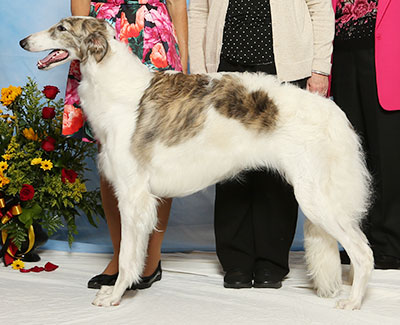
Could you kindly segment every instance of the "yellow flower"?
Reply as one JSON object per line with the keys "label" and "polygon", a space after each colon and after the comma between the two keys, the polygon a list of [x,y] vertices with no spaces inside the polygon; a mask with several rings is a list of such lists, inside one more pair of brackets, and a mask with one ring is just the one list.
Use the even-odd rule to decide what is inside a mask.
{"label": "yellow flower", "polygon": [[2,112],[4,111],[0,109],[0,114],[4,113]]}
{"label": "yellow flower", "polygon": [[43,163],[42,162],[42,158],[34,158],[33,160],[32,158],[31,165],[35,165]]}
{"label": "yellow flower", "polygon": [[49,160],[42,160],[41,163],[41,167],[39,167],[46,171],[47,170],[51,170],[53,167],[53,163]]}
{"label": "yellow flower", "polygon": [[14,260],[12,264],[12,268],[15,270],[23,269],[25,266],[24,262],[19,259],[15,260]]}
{"label": "yellow flower", "polygon": [[21,95],[22,91],[21,87],[15,87],[11,85],[7,88],[2,88],[1,92],[1,96],[0,101],[5,106],[7,106],[13,103],[16,98],[20,95]]}
{"label": "yellow flower", "polygon": [[6,161],[1,161],[0,164],[0,169],[2,172],[8,168],[8,165]]}
{"label": "yellow flower", "polygon": [[8,117],[14,120],[16,119],[16,116],[15,115],[11,115]]}
{"label": "yellow flower", "polygon": [[5,154],[1,156],[3,157],[2,158],[5,160],[9,160],[13,157],[9,154]]}
{"label": "yellow flower", "polygon": [[2,174],[0,177],[0,188],[1,188],[6,185],[10,183],[10,181],[6,176],[5,178]]}
{"label": "yellow flower", "polygon": [[23,135],[24,135],[26,139],[36,141],[38,140],[38,136],[37,135],[32,128],[27,129],[26,127],[23,131]]}

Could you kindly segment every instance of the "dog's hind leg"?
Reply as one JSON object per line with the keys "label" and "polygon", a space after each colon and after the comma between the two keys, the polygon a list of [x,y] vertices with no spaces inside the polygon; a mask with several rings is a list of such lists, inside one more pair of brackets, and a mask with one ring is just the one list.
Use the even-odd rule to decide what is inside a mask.
{"label": "dog's hind leg", "polygon": [[[366,291],[368,281],[373,268],[373,256],[372,251],[368,245],[366,237],[359,228],[358,222],[354,221],[340,222],[340,218],[334,217],[331,213],[323,215],[318,215],[312,212],[312,209],[308,209],[301,207],[311,222],[337,240],[345,249],[349,256],[354,268],[354,278],[349,298],[337,302],[337,308],[354,310],[352,309],[359,309]],[[336,263],[340,263],[337,259]],[[332,265],[332,267],[338,267],[333,265]]]}
{"label": "dog's hind leg", "polygon": [[156,210],[157,206],[157,200],[149,191],[149,186],[145,175],[137,175],[131,178],[127,177],[123,183],[117,184],[116,189],[121,217],[121,242],[119,258],[119,274],[116,282],[111,292],[102,290],[105,294],[99,294],[92,303],[98,306],[103,306],[118,305],[126,289],[134,283],[138,282],[143,271],[146,255],[148,241],[150,233],[155,229],[157,218]]}
{"label": "dog's hind leg", "polygon": [[374,265],[373,254],[367,242],[366,236],[364,234],[359,228],[351,228],[347,233],[349,234],[341,241],[339,240],[349,256],[352,264],[354,274],[353,277],[353,281],[350,295],[348,299],[339,300],[337,303],[337,308],[344,309],[359,309],[366,291],[368,282]]}
{"label": "dog's hind leg", "polygon": [[330,235],[320,227],[312,223],[306,218],[304,225],[304,237],[305,257],[307,265],[308,273],[313,282],[318,295],[322,297],[332,297],[337,295],[341,288],[342,280],[342,271],[341,267],[337,241]]}

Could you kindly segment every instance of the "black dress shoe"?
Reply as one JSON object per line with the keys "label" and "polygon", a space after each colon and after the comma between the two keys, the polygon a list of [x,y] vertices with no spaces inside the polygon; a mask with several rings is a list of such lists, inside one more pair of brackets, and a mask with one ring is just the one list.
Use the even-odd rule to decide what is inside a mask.
{"label": "black dress shoe", "polygon": [[246,272],[238,270],[234,270],[230,271],[227,271],[224,277],[224,287],[227,288],[232,288],[236,289],[245,288],[251,288],[252,286],[252,273],[250,272]]}
{"label": "black dress shoe", "polygon": [[133,290],[140,289],[138,290],[146,289],[152,286],[153,283],[161,280],[162,276],[161,261],[159,261],[158,265],[155,271],[149,276],[145,277],[141,277],[140,282],[136,284],[133,284],[129,289],[129,290]]}
{"label": "black dress shoe", "polygon": [[381,255],[379,256],[375,256],[374,259],[374,265],[375,269],[400,269],[400,258],[398,258],[391,256],[385,255]]}
{"label": "black dress shoe", "polygon": [[118,273],[116,273],[112,275],[102,274],[97,275],[90,279],[88,283],[88,288],[95,289],[100,289],[102,285],[111,286],[113,286],[115,283],[117,279],[118,275]]}
{"label": "black dress shoe", "polygon": [[256,270],[254,276],[254,280],[253,287],[256,288],[273,288],[278,289],[282,287],[282,279],[280,279],[276,277],[271,276],[271,272],[269,270],[263,269],[259,269],[261,270]]}

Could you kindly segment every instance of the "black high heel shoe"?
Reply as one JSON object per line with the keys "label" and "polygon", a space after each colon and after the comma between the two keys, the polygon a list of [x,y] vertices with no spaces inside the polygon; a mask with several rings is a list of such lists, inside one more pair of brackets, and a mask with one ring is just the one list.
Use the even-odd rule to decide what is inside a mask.
{"label": "black high heel shoe", "polygon": [[161,261],[159,261],[158,265],[155,271],[149,276],[145,277],[141,277],[140,282],[136,284],[134,284],[128,289],[131,290],[136,290],[136,289],[140,290],[150,288],[154,282],[159,281],[161,280],[162,276]]}
{"label": "black high heel shoe", "polygon": [[90,279],[87,286],[92,289],[100,289],[102,285],[111,286],[113,286],[114,285],[116,281],[118,276],[118,272],[112,275],[102,274],[97,275]]}
{"label": "black high heel shoe", "polygon": [[[134,290],[138,289],[140,290],[145,289],[151,287],[154,282],[161,280],[162,276],[161,261],[159,261],[158,265],[155,271],[149,276],[145,277],[141,277],[140,282],[131,286],[128,290]],[[100,274],[95,276],[89,280],[88,284],[88,288],[95,289],[100,289],[102,285],[110,286],[114,286],[116,281],[118,277],[118,272],[112,275]]]}

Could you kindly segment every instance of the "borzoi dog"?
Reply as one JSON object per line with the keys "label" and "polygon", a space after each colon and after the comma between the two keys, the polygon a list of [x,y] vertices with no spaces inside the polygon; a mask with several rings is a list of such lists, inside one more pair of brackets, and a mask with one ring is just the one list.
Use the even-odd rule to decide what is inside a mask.
{"label": "borzoi dog", "polygon": [[306,261],[318,295],[328,297],[336,295],[341,288],[341,269],[337,241],[346,249],[355,270],[350,298],[338,301],[337,307],[347,309],[359,309],[361,304],[373,266],[373,257],[366,238],[360,229],[360,220],[367,210],[370,197],[370,176],[366,168],[359,139],[341,110],[330,100],[288,84],[282,84],[274,77],[263,74],[241,73],[224,73],[188,75],[174,72],[152,72],[125,45],[114,38],[115,31],[107,22],[87,17],[71,17],[62,20],[47,30],[30,35],[19,43],[28,51],[54,50],[37,64],[40,69],[48,69],[74,59],[81,61],[82,80],[78,90],[85,113],[96,136],[102,145],[99,160],[100,170],[114,187],[121,213],[122,235],[119,263],[119,276],[114,287],[102,287],[93,303],[99,306],[118,305],[126,289],[139,280],[144,266],[149,235],[157,226],[156,206],[158,197],[184,196],[231,177],[246,169],[267,168],[279,172],[293,187],[296,198],[307,219],[305,229]]}

